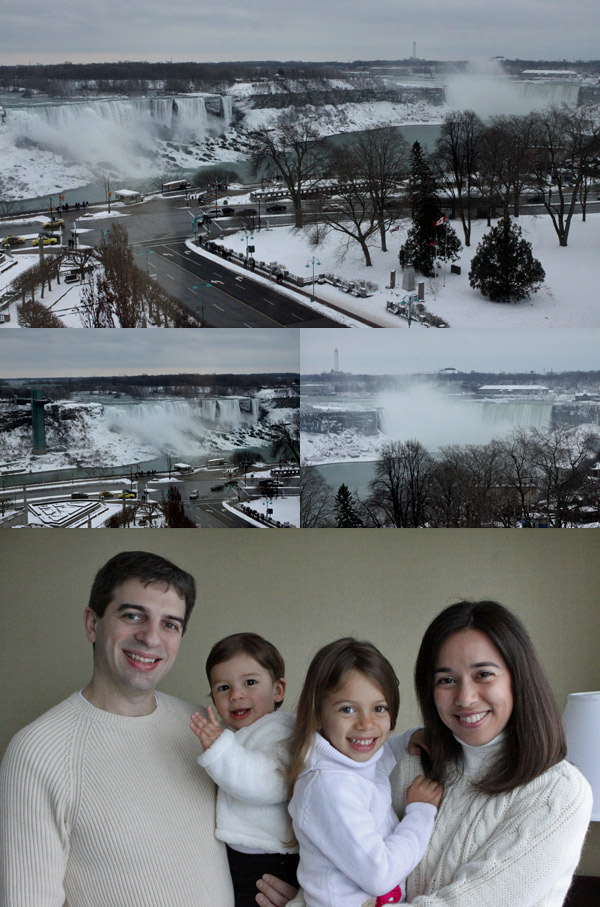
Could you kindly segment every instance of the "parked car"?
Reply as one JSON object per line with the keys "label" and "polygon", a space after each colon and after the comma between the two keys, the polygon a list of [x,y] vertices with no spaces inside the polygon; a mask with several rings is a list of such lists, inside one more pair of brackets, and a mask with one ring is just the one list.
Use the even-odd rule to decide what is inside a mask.
{"label": "parked car", "polygon": [[81,492],[75,492],[71,494],[71,499],[76,500],[82,499],[86,499],[88,498],[88,494]]}
{"label": "parked car", "polygon": [[222,215],[225,216],[232,216],[235,214],[235,210],[233,207],[229,206],[224,206],[222,209]]}
{"label": "parked car", "polygon": [[197,500],[198,500],[199,496],[199,490],[195,489],[191,491],[189,498],[190,501]]}
{"label": "parked car", "polygon": [[4,238],[3,238],[1,242],[3,246],[7,246],[11,247],[13,246],[25,244],[26,240],[23,236],[10,235]]}
{"label": "parked car", "polygon": [[117,497],[120,499],[135,499],[136,497],[136,493],[125,491],[121,491],[123,492],[118,493]]}
{"label": "parked car", "polygon": [[211,486],[211,491],[221,491],[225,488],[224,484],[219,484],[217,485]]}
{"label": "parked car", "polygon": [[70,273],[63,277],[65,283],[74,283],[79,281],[79,274],[77,273]]}
{"label": "parked car", "polygon": [[[55,236],[47,236],[45,235],[41,237],[42,244],[45,246],[48,245],[54,245],[59,243],[59,239]],[[40,241],[40,236],[32,240],[32,246],[38,246]]]}
{"label": "parked car", "polygon": [[114,498],[114,494],[112,491],[104,490],[99,493],[98,497],[102,499],[110,498]]}
{"label": "parked car", "polygon": [[266,207],[266,211],[269,213],[279,213],[287,211],[287,206],[282,204],[273,204]]}
{"label": "parked car", "polygon": [[327,212],[337,212],[342,210],[342,206],[339,204],[334,202],[330,202],[323,205],[322,211]]}

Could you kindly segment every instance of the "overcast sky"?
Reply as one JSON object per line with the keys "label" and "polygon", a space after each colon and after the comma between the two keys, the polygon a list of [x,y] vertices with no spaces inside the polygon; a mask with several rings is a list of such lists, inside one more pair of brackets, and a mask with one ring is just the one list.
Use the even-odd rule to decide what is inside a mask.
{"label": "overcast sky", "polygon": [[118,330],[50,329],[46,330],[0,330],[0,378],[187,373],[217,373],[298,372],[298,331],[281,329],[261,330],[240,329],[190,330]]}
{"label": "overcast sky", "polygon": [[166,60],[215,61],[240,60],[320,60],[393,59],[410,57],[415,41],[418,58],[471,59],[500,55],[524,59],[598,59],[599,0],[508,0],[423,0],[413,4],[382,0],[370,3],[353,0],[309,0],[297,4],[286,0],[230,0],[224,3],[219,0],[144,0],[86,0],[63,7],[43,0],[3,3],[0,37],[0,64],[37,62],[137,60],[161,61]]}
{"label": "overcast sky", "polygon": [[600,329],[592,330],[577,329],[497,330],[426,330],[417,329],[360,330],[303,330],[301,340],[301,374],[325,373],[334,367],[334,349],[338,349],[340,370],[354,373],[387,374],[434,372],[444,368],[455,368],[460,371],[535,372],[578,370],[600,370]]}

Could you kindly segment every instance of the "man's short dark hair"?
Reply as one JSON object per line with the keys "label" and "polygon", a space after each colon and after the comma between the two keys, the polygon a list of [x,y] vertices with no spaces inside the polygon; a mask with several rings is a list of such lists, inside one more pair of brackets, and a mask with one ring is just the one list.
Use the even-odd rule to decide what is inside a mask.
{"label": "man's short dark hair", "polygon": [[196,585],[193,576],[180,568],[170,561],[154,553],[142,551],[124,551],[112,557],[96,574],[90,594],[89,607],[98,617],[102,618],[117,586],[131,579],[136,579],[145,585],[161,583],[175,590],[185,602],[185,612],[182,632],[185,632],[190,615],[195,603],[196,593]]}

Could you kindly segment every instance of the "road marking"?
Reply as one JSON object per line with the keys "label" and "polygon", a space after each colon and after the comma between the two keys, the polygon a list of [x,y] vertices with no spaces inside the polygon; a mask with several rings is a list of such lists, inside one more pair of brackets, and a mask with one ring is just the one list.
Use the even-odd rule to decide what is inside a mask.
{"label": "road marking", "polygon": [[243,280],[243,276],[236,276],[235,280],[239,282]]}
{"label": "road marking", "polygon": [[226,311],[215,303],[213,303],[213,306],[218,309],[222,312],[224,312]]}
{"label": "road marking", "polygon": [[243,323],[245,327],[250,328],[252,328],[252,325],[245,323]]}
{"label": "road marking", "polygon": [[262,299],[270,305],[274,307],[275,305],[275,303],[265,297]]}
{"label": "road marking", "polygon": [[294,317],[298,319],[299,320],[303,320],[303,318],[292,312],[290,314]]}
{"label": "road marking", "polygon": [[173,257],[173,253],[167,252],[165,252],[160,254],[164,255],[162,256],[165,257]]}
{"label": "road marking", "polygon": [[[214,284],[224,285],[224,281],[222,280],[217,279],[213,279],[212,282]],[[212,272],[215,273],[217,272]]]}
{"label": "road marking", "polygon": [[169,274],[166,274],[165,276],[170,279],[174,281],[175,281],[175,277]]}

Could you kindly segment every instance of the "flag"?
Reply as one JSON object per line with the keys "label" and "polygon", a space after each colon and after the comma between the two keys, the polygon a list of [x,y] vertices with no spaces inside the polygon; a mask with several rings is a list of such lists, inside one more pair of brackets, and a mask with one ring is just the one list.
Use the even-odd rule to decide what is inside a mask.
{"label": "flag", "polygon": [[433,241],[434,242],[428,243],[429,248],[430,247],[437,247],[437,242]]}
{"label": "flag", "polygon": [[399,230],[399,226],[392,227],[390,232],[395,232]]}
{"label": "flag", "polygon": [[447,221],[446,216],[442,216],[438,221],[434,222],[434,226],[437,227],[442,225]]}

